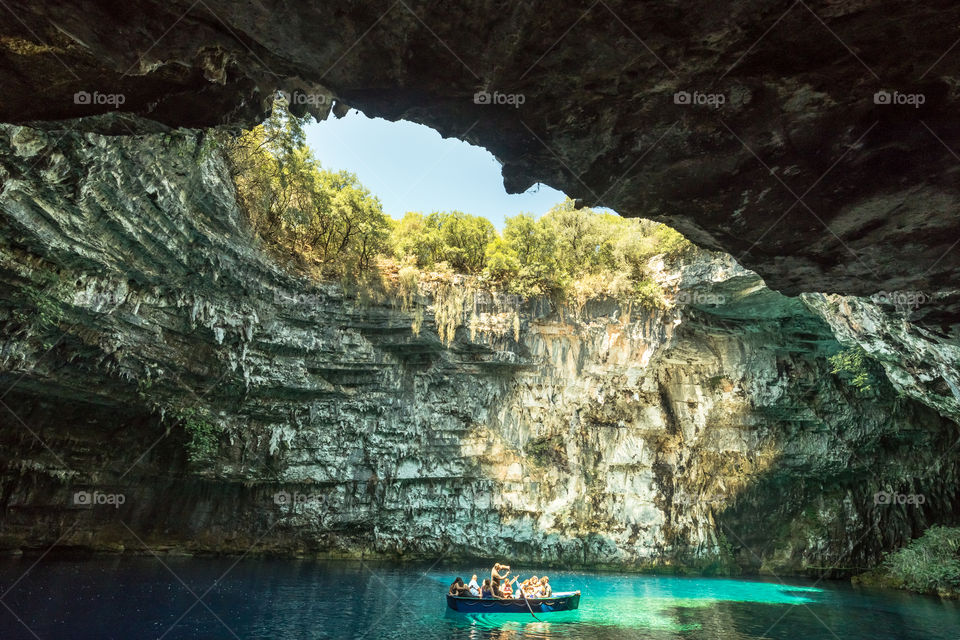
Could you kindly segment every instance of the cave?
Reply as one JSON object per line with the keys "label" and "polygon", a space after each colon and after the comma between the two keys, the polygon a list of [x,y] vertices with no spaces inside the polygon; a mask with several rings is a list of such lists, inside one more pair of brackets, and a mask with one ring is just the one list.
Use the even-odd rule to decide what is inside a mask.
{"label": "cave", "polygon": [[[960,593],[960,340],[960,224],[957,9],[954,4],[827,0],[816,2],[479,2],[468,5],[407,0],[315,3],[127,0],[76,5],[11,1],[0,7],[0,257],[0,442],[3,496],[0,536],[1,636],[94,638],[99,624],[118,637],[305,637],[314,627],[272,622],[285,588],[306,585],[334,610],[366,607],[418,613],[428,600],[401,603],[403,581],[501,561],[551,571],[556,584],[587,576],[572,637],[655,629],[697,637],[865,637],[886,627],[850,627],[824,597],[855,598],[850,583],[877,590],[904,619],[895,637],[956,638],[960,620],[947,601]],[[343,267],[316,247],[353,247],[370,227],[332,241],[304,204],[336,209],[375,201],[361,185],[274,143],[274,133],[301,150],[301,134],[360,115],[385,123],[420,125],[493,154],[505,194],[528,194],[539,185],[568,197],[554,212],[489,229],[476,264],[453,252],[427,258],[393,241],[405,211],[387,212],[378,247]],[[594,260],[633,271],[563,271],[575,249],[554,249],[548,265],[509,229],[554,229],[564,214],[610,226]],[[183,606],[125,622],[118,605],[94,604],[82,615],[66,594],[45,610],[30,603],[75,571],[83,589],[136,606],[161,571],[187,589]],[[717,595],[717,605],[689,604],[681,579],[655,602],[638,597],[614,624],[602,598],[650,575],[689,576],[704,593],[751,584],[752,596]],[[894,576],[922,543],[947,554],[934,587]],[[374,637],[400,629],[309,610],[331,627],[315,637]],[[773,604],[812,610],[810,627],[781,625]],[[551,637],[549,628],[495,625],[486,637]],[[243,591],[260,580],[267,594],[246,612]],[[894,588],[942,596],[927,610]],[[423,215],[405,238],[424,243],[431,217]],[[221,591],[214,580],[236,568],[238,591]],[[300,199],[296,170],[322,185]],[[275,174],[255,174],[265,148]],[[452,638],[466,627],[448,620],[439,633]],[[349,268],[377,277],[346,283]],[[561,228],[556,247],[582,236]],[[652,248],[623,248],[638,233]],[[137,587],[110,591],[103,576]],[[336,579],[363,595],[337,595]]]}

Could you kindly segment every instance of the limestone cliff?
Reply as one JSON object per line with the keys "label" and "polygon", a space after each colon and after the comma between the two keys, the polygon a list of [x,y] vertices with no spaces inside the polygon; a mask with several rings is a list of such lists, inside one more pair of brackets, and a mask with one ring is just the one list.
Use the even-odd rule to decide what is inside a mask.
{"label": "limestone cliff", "polygon": [[[841,348],[828,325],[799,300],[777,294],[727,256],[698,252],[678,264],[659,264],[660,279],[674,302],[665,310],[630,309],[608,300],[594,300],[578,310],[479,292],[438,318],[437,291],[423,288],[408,311],[391,298],[373,299],[292,276],[260,249],[238,210],[223,161],[189,132],[127,137],[4,126],[0,132],[0,269],[2,539],[7,549],[29,549],[51,544],[106,549],[154,547],[206,551],[510,557],[525,561],[637,567],[668,564],[798,571],[810,566],[839,571],[868,565],[882,552],[957,510],[956,458],[935,459],[957,435],[956,426],[922,403],[895,395],[888,383],[866,396],[831,374],[824,357]],[[924,493],[925,505],[875,505],[878,490]],[[123,496],[122,504],[75,504],[77,491]],[[411,328],[418,308],[425,318],[418,333]],[[189,446],[199,436],[210,450]],[[457,327],[448,344],[440,336]]]}

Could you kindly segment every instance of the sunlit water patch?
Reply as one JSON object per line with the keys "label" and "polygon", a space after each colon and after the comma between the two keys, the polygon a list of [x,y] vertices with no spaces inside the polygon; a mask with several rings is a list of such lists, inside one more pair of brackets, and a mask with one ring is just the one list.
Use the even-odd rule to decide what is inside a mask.
{"label": "sunlit water patch", "polygon": [[[533,615],[475,614],[462,614],[451,612],[448,617],[459,619],[460,625],[542,633],[550,631],[561,635],[579,626],[676,631],[690,631],[702,628],[700,624],[693,622],[681,622],[680,610],[714,608],[721,602],[737,602],[796,605],[815,601],[811,596],[823,592],[821,588],[765,582],[713,579],[688,579],[554,572],[553,583],[560,585],[557,590],[580,589],[583,593],[580,610],[539,615],[538,622],[531,622]],[[435,581],[442,584],[447,578],[433,575]]]}
{"label": "sunlit water patch", "polygon": [[[280,640],[360,639],[367,640],[517,640],[562,638],[572,640],[678,639],[701,640],[819,639],[830,640],[955,640],[960,637],[960,608],[954,603],[896,592],[858,591],[844,584],[748,579],[699,579],[549,571],[555,590],[581,589],[583,595],[578,611],[532,615],[460,614],[446,608],[444,593],[455,572],[377,564],[254,559],[219,559],[103,557],[83,560],[45,559],[32,568],[32,558],[0,562],[0,592],[6,592],[0,612],[0,639],[191,639],[250,638]],[[456,572],[466,578],[482,569],[468,567]]]}

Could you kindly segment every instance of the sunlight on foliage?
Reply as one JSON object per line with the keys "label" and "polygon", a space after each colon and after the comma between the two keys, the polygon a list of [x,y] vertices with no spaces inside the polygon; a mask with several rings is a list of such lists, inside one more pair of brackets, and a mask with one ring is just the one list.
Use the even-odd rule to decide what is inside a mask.
{"label": "sunlight on foliage", "polygon": [[413,308],[416,296],[418,292],[420,276],[420,271],[414,266],[408,265],[401,268],[398,273],[398,291],[402,305],[401,307],[403,311],[408,311]]}
{"label": "sunlight on foliage", "polygon": [[[236,138],[216,137],[228,160],[240,204],[267,247],[323,279],[340,281],[345,288],[358,286],[357,300],[382,300],[384,295],[393,296],[403,310],[413,314],[413,329],[418,335],[425,311],[421,300],[432,306],[441,340],[449,343],[460,325],[469,324],[474,335],[481,323],[472,307],[474,293],[479,289],[515,296],[521,301],[549,295],[555,302],[580,310],[591,299],[606,298],[647,308],[667,308],[665,292],[655,279],[650,262],[655,255],[671,260],[693,246],[677,232],[662,224],[579,208],[569,198],[538,219],[526,213],[507,218],[502,235],[488,219],[458,211],[422,213],[409,211],[398,221],[384,215],[381,204],[350,172],[324,170],[306,144],[305,119],[292,116],[283,97],[278,97],[269,120]],[[423,290],[427,273],[432,285]],[[362,287],[380,288],[365,294]],[[519,338],[519,319],[513,332]]]}
{"label": "sunlight on foliage", "polygon": [[471,286],[451,283],[438,287],[434,295],[434,315],[436,323],[437,332],[443,344],[449,344],[453,341],[456,331],[464,322],[465,311],[474,298],[475,292]]}
{"label": "sunlight on foliage", "polygon": [[290,114],[283,99],[278,97],[270,119],[227,144],[227,152],[240,203],[258,234],[271,245],[298,256],[318,268],[323,276],[356,275],[372,266],[375,257],[384,252],[390,229],[390,219],[383,213],[380,201],[360,184],[355,175],[345,171],[333,172],[322,168],[305,142],[304,121]]}
{"label": "sunlight on foliage", "polygon": [[389,244],[396,257],[414,261],[422,269],[430,269],[444,261],[457,272],[477,276],[493,288],[499,288],[526,299],[550,294],[581,306],[588,298],[603,297],[638,303],[646,307],[665,307],[663,294],[650,277],[648,262],[655,255],[677,256],[691,246],[679,233],[659,223],[598,213],[586,208],[576,209],[572,200],[567,199],[539,219],[523,214],[508,218],[501,236],[487,220],[458,212],[422,214],[410,211],[394,227]]}

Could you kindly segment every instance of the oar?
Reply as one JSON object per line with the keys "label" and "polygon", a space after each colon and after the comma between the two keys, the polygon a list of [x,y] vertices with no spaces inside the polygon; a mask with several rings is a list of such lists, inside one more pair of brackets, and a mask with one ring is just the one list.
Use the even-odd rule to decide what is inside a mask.
{"label": "oar", "polygon": [[537,622],[542,622],[535,616],[522,588],[519,588],[521,595],[531,614]]}

